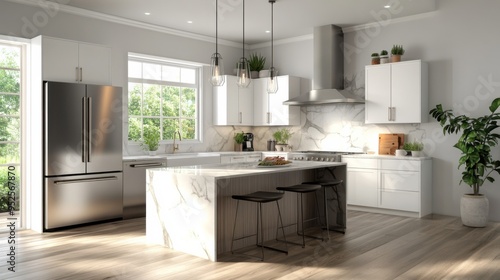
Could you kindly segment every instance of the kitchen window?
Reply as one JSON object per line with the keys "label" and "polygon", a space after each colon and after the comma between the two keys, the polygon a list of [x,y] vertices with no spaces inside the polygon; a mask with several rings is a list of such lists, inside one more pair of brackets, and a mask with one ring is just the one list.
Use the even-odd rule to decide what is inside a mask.
{"label": "kitchen window", "polygon": [[153,126],[160,128],[161,140],[166,141],[173,140],[178,130],[184,140],[200,140],[200,97],[202,65],[188,62],[129,53],[128,62],[128,141],[136,141],[140,139],[145,125]]}
{"label": "kitchen window", "polygon": [[21,112],[21,100],[24,80],[23,69],[25,61],[23,46],[5,41],[0,41],[0,225],[2,225],[0,231],[4,231],[10,229],[4,225],[12,221],[16,221],[16,225],[20,225],[21,190]]}

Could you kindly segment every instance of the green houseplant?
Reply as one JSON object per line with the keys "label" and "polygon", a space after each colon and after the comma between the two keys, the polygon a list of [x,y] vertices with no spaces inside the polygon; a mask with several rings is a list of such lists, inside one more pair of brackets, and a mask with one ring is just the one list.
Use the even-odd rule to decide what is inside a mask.
{"label": "green houseplant", "polygon": [[392,49],[391,50],[391,58],[392,62],[399,62],[401,61],[401,57],[405,52],[405,51],[402,45],[393,45]]}
{"label": "green houseplant", "polygon": [[288,144],[288,140],[290,139],[293,134],[290,130],[289,128],[281,128],[283,129],[279,129],[273,133],[273,137],[276,141],[276,150],[279,151],[285,151]]}
{"label": "green houseplant", "polygon": [[421,151],[422,151],[424,147],[423,143],[415,141],[411,142],[408,142],[404,143],[403,148],[403,149],[407,151],[411,151],[411,155],[415,157],[421,156]]}
{"label": "green houseplant", "polygon": [[[462,173],[462,178],[460,182],[464,182],[472,188],[473,194],[465,194],[461,200],[461,211],[462,221],[464,225],[476,227],[483,227],[487,225],[489,203],[486,197],[479,193],[481,187],[486,180],[494,183],[494,178],[490,176],[494,171],[500,174],[500,160],[494,160],[491,154],[492,148],[496,146],[500,138],[500,134],[495,132],[499,126],[497,122],[500,120],[500,112],[496,112],[500,105],[500,98],[494,99],[489,107],[490,114],[480,117],[472,117],[464,115],[455,116],[451,110],[443,110],[442,105],[438,105],[430,111],[431,116],[437,120],[443,128],[443,134],[462,133],[454,147],[461,151],[461,156],[459,160],[459,168],[464,165],[465,169]],[[470,209],[477,212],[471,214]]]}
{"label": "green houseplant", "polygon": [[156,152],[159,146],[160,136],[160,132],[159,128],[156,127],[151,125],[144,125],[143,130],[143,132],[142,147],[146,150],[152,155],[156,154]]}
{"label": "green houseplant", "polygon": [[258,72],[264,69],[265,65],[266,59],[264,56],[254,53],[249,55],[249,59],[248,60],[252,77],[253,78],[258,78],[259,76]]}
{"label": "green houseplant", "polygon": [[382,50],[380,53],[380,64],[382,64],[389,63],[389,59],[388,52],[387,50]]}
{"label": "green houseplant", "polygon": [[235,142],[235,146],[234,150],[237,151],[242,151],[242,144],[244,141],[244,134],[246,134],[242,131],[243,132],[239,132],[235,133],[233,138]]}
{"label": "green houseplant", "polygon": [[380,58],[378,53],[372,53],[371,56],[371,64],[373,65],[380,64]]}

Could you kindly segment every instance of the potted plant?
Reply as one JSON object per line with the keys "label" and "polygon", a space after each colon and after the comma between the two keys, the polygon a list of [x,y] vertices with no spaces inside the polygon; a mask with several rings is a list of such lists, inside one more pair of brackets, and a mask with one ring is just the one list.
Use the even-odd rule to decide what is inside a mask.
{"label": "potted plant", "polygon": [[372,53],[371,56],[371,64],[373,65],[380,64],[380,58],[378,53]]}
{"label": "potted plant", "polygon": [[273,136],[276,141],[276,145],[275,146],[277,151],[286,151],[287,145],[288,145],[288,141],[291,137],[294,134],[287,128],[281,128],[283,129],[279,129],[273,133]]}
{"label": "potted plant", "polygon": [[154,126],[150,125],[144,125],[143,130],[143,137],[141,145],[145,150],[149,151],[150,156],[151,155],[156,155],[156,151],[158,150],[160,138],[160,132],[158,128]]}
{"label": "potted plant", "polygon": [[242,151],[242,144],[244,141],[244,137],[245,133],[242,131],[243,132],[239,132],[235,133],[233,138],[235,142],[234,150],[237,151]]}
{"label": "potted plant", "polygon": [[380,53],[380,64],[384,64],[389,63],[389,59],[388,52],[387,50],[382,50]]}
{"label": "potted plant", "polygon": [[264,69],[265,65],[266,58],[263,56],[253,53],[252,55],[251,53],[248,60],[249,64],[251,73],[251,77],[252,79],[259,78],[259,72]]}
{"label": "potted plant", "polygon": [[405,51],[402,45],[393,45],[392,49],[391,50],[391,58],[392,62],[399,62],[401,61],[401,57],[405,52]]}
{"label": "potted plant", "polygon": [[500,126],[496,123],[500,120],[500,112],[496,112],[500,105],[500,98],[494,99],[489,107],[490,114],[480,117],[472,117],[464,115],[455,116],[451,110],[443,110],[441,103],[430,111],[431,116],[437,120],[443,128],[443,134],[462,133],[454,147],[461,151],[461,156],[459,160],[459,168],[464,165],[465,169],[462,173],[462,178],[460,182],[464,182],[472,188],[473,194],[464,194],[461,199],[460,210],[463,225],[474,227],[485,227],[488,221],[489,205],[489,201],[484,195],[479,193],[481,187],[485,181],[494,182],[494,178],[489,175],[494,172],[500,173],[500,160],[493,160],[491,152],[493,147],[497,145],[500,138],[500,134],[494,132]]}
{"label": "potted plant", "polygon": [[404,143],[403,148],[403,150],[409,151],[413,157],[417,157],[421,156],[421,151],[422,151],[424,147],[423,143],[415,141],[413,142],[408,142]]}

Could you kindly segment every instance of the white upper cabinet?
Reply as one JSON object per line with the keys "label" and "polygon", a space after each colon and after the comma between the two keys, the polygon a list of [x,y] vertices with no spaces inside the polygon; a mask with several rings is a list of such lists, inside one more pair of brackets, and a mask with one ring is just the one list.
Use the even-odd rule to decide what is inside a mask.
{"label": "white upper cabinet", "polygon": [[365,100],[365,123],[419,123],[426,122],[428,117],[428,88],[427,65],[419,60],[375,65],[370,65],[365,67]]}
{"label": "white upper cabinet", "polygon": [[283,102],[289,99],[299,96],[301,86],[299,77],[285,76],[278,76],[278,91],[274,94],[269,94],[267,91],[267,78],[256,79],[252,81],[254,84],[254,126],[270,126],[293,125],[300,125],[300,106],[293,106],[283,105]]}
{"label": "white upper cabinet", "polygon": [[54,38],[42,37],[41,44],[42,66],[42,74],[43,80],[53,81],[87,83],[92,84],[111,85],[111,76],[110,72],[111,66],[111,52],[110,48],[102,46],[72,41]]}
{"label": "white upper cabinet", "polygon": [[246,88],[241,88],[237,86],[237,81],[236,76],[225,76],[225,85],[213,87],[213,125],[253,125],[253,104],[254,93],[253,91],[254,81]]}

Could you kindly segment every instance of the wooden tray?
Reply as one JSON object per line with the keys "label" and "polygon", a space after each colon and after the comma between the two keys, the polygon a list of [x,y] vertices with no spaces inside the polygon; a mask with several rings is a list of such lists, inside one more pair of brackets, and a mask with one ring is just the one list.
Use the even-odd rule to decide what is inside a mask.
{"label": "wooden tray", "polygon": [[404,142],[404,134],[379,134],[379,149],[378,153],[381,155],[395,155],[395,150],[398,149],[403,146]]}

